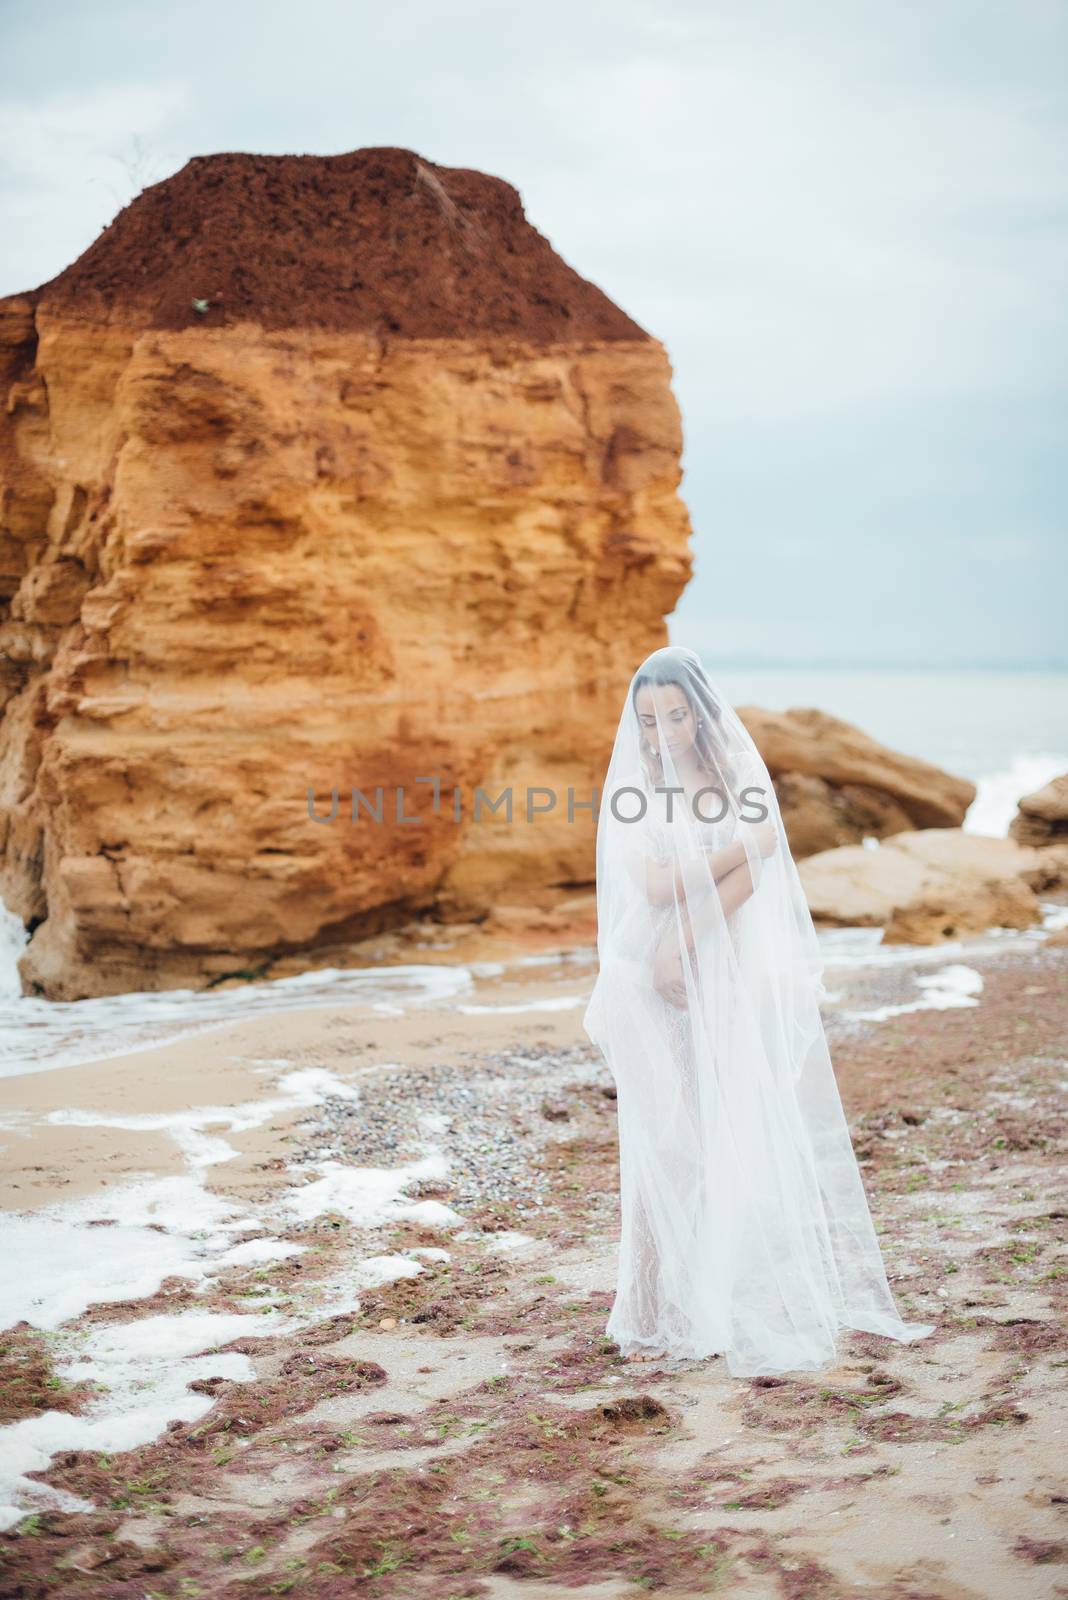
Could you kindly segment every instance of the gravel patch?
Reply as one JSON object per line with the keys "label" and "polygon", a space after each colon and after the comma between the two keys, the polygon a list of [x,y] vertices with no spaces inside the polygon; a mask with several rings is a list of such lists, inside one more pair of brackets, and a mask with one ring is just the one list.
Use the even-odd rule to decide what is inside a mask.
{"label": "gravel patch", "polygon": [[359,1166],[396,1167],[438,1148],[449,1161],[449,1174],[443,1179],[414,1179],[405,1192],[415,1198],[448,1194],[448,1203],[460,1211],[504,1202],[527,1214],[545,1205],[551,1182],[541,1156],[549,1141],[574,1138],[584,1125],[591,1097],[613,1092],[612,1078],[598,1051],[591,1046],[534,1046],[494,1051],[464,1051],[458,1063],[401,1071],[386,1067],[361,1079],[361,1099],[326,1098],[313,1116],[297,1125],[305,1140],[296,1159],[304,1163],[332,1159]]}

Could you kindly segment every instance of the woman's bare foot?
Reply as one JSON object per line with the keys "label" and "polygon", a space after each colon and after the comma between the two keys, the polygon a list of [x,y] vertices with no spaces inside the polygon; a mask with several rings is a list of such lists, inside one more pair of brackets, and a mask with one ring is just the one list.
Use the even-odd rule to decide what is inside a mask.
{"label": "woman's bare foot", "polygon": [[657,1351],[652,1351],[643,1350],[634,1352],[624,1358],[629,1361],[638,1361],[645,1362],[665,1359],[667,1353],[663,1350]]}

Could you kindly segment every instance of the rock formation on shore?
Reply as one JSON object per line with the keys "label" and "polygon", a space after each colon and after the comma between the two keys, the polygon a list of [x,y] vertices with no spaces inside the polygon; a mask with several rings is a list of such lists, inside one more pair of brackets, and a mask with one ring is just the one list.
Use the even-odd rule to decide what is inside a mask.
{"label": "rock formation on shore", "polygon": [[749,705],[738,711],[769,769],[795,859],[841,846],[860,843],[867,836],[880,838],[915,829],[959,828],[977,792],[973,782],[946,773],[934,765],[882,745],[855,726],[815,708],[795,708],[775,714]]}
{"label": "rock formation on shore", "polygon": [[[681,427],[665,348],[569,267],[526,219],[518,192],[502,180],[387,147],[328,157],[224,155],[197,158],[126,206],[78,261],[38,289],[0,301],[0,896],[33,933],[20,967],[27,990],[58,998],[206,983],[263,971],[276,959],[376,934],[424,912],[455,922],[594,878],[594,829],[588,810],[567,821],[566,792],[587,803],[606,766],[623,692],[641,656],[667,641],[665,622],[691,574],[690,519],[679,495]],[[958,824],[974,790],[813,710],[772,715],[749,709],[750,726],[774,773],[795,856],[905,830]],[[526,822],[523,807],[532,784],[556,790],[556,810]],[[510,785],[517,810],[471,817],[476,787],[493,800]],[[350,821],[353,790],[379,802],[382,822]]]}
{"label": "rock formation on shore", "polygon": [[884,943],[933,944],[956,940],[992,927],[1022,930],[1040,924],[1042,917],[1039,896],[1043,891],[1068,887],[1068,848],[1044,851],[1022,846],[1012,839],[975,835],[953,827],[894,834],[876,848],[854,846],[831,849],[800,862],[799,872],[811,913],[818,926],[882,927]]}
{"label": "rock formation on shore", "polygon": [[[593,831],[556,814],[530,825],[456,824],[417,777],[439,775],[445,795],[458,785],[468,816],[475,786],[596,782],[633,658],[666,642],[665,621],[691,573],[688,512],[679,496],[681,432],[666,350],[564,262],[525,217],[518,191],[502,180],[384,147],[330,157],[223,155],[197,158],[129,204],[76,263],[37,290],[0,300],[0,701],[0,894],[34,931],[21,965],[26,988],[59,998],[202,982],[255,967],[271,954],[335,942],[432,907],[447,916],[478,913],[501,884],[589,878]],[[354,787],[372,798],[385,786],[383,824],[346,820]],[[308,792],[327,816],[337,787],[341,812],[330,826],[309,819]],[[400,784],[418,825],[396,821],[393,789]]]}
{"label": "rock formation on shore", "polygon": [[1058,776],[1041,789],[1024,796],[1019,800],[1017,813],[1009,827],[1009,836],[1021,844],[1042,848],[1049,845],[1062,845],[1068,851],[1068,772]]}

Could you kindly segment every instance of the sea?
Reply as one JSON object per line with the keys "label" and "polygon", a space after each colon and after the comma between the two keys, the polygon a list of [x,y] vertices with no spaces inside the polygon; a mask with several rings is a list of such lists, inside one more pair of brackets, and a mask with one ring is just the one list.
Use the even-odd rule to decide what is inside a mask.
{"label": "sea", "polygon": [[[868,666],[750,665],[704,658],[709,677],[732,705],[756,705],[773,711],[813,706],[851,723],[885,745],[975,782],[978,791],[962,825],[969,832],[1004,837],[1021,797],[1068,770],[1068,670],[984,668],[924,669]],[[16,964],[27,940],[21,920],[0,908],[0,1076],[40,1071],[154,1045],[256,1012],[359,1002],[389,1015],[422,1004],[468,1004],[474,978],[503,970],[497,962],[462,968],[435,964],[319,971],[236,989],[209,991],[175,990],[63,1002],[23,996]],[[880,945],[880,930],[832,930],[820,934],[830,966],[899,959],[904,954]],[[583,962],[595,962],[595,952],[566,951],[580,976]],[[941,949],[931,955],[941,961],[953,952]]]}
{"label": "sea", "polygon": [[1068,670],[1008,669],[1001,666],[945,669],[794,666],[749,666],[702,657],[708,677],[734,707],[748,704],[775,711],[812,706],[846,721],[893,750],[924,760],[977,785],[977,794],[963,822],[966,831],[1004,837],[1021,798],[1068,770]]}

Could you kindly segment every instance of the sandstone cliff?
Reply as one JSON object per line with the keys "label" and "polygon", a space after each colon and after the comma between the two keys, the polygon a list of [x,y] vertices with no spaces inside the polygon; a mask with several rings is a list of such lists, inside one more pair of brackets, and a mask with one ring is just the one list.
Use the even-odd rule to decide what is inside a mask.
{"label": "sandstone cliff", "polygon": [[[439,167],[406,150],[374,149],[329,157],[200,157],[129,204],[77,262],[39,290],[0,301],[0,853],[2,898],[35,931],[21,967],[26,988],[58,998],[204,982],[277,956],[390,925],[422,907],[456,918],[483,910],[500,887],[591,878],[593,826],[572,826],[558,813],[530,825],[457,824],[415,777],[435,775],[470,801],[474,788],[599,781],[627,678],[643,653],[667,641],[664,621],[690,576],[689,517],[679,496],[681,428],[665,349],[562,261],[528,221],[513,187],[480,173]],[[385,786],[383,825],[346,820],[352,788],[373,796]],[[336,786],[341,814],[330,826],[309,819],[308,791],[326,815]],[[391,805],[398,784],[417,825],[397,821]]]}

